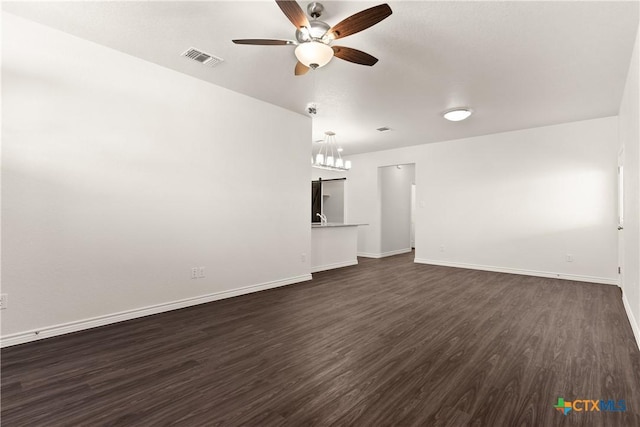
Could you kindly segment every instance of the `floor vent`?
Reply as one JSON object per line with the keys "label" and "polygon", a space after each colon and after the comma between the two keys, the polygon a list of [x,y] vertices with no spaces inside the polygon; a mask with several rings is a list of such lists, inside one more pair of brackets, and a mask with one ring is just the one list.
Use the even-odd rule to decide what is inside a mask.
{"label": "floor vent", "polygon": [[204,52],[200,50],[194,48],[190,48],[181,54],[185,57],[201,63],[210,67],[213,67],[220,63],[224,61],[223,59]]}

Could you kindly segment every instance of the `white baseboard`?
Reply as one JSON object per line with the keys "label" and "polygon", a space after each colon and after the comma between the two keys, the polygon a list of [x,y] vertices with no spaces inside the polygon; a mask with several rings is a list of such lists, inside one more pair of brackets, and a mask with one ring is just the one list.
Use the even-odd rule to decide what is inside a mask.
{"label": "white baseboard", "polygon": [[0,337],[0,348],[6,347],[79,331],[137,318],[192,306],[264,290],[312,280],[311,273],[299,276],[253,285],[209,294],[130,310],[62,324],[45,327],[38,329]]}
{"label": "white baseboard", "polygon": [[371,258],[381,258],[381,256],[382,255],[378,254],[363,252],[358,252],[357,255],[358,257]]}
{"label": "white baseboard", "polygon": [[623,290],[622,299],[625,310],[628,318],[631,325],[632,329],[638,348],[640,349],[640,326],[637,321],[632,311],[628,300]]}
{"label": "white baseboard", "polygon": [[620,286],[618,279],[613,279],[600,277],[568,274],[531,270],[517,269],[505,267],[499,267],[464,263],[425,259],[415,258],[414,262],[417,263],[443,266],[479,270],[515,274],[559,279],[586,282]]}
{"label": "white baseboard", "polygon": [[402,249],[401,249],[393,251],[384,252],[380,254],[380,258],[392,256],[401,254],[413,252],[411,248],[404,248]]}
{"label": "white baseboard", "polygon": [[359,252],[358,251],[357,256],[361,257],[372,258],[382,258],[401,254],[408,253],[412,251],[412,248],[405,248],[403,249],[375,254],[373,253]]}
{"label": "white baseboard", "polygon": [[312,273],[334,269],[348,266],[357,265],[358,263],[357,259],[352,260],[344,261],[341,262],[322,265],[314,267],[311,268],[311,273]]}

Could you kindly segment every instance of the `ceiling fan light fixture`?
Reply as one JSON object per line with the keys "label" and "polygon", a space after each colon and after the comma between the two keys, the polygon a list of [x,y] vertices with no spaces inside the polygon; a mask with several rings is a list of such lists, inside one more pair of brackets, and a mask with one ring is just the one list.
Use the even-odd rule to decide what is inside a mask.
{"label": "ceiling fan light fixture", "polygon": [[466,107],[456,107],[458,108],[451,109],[444,112],[443,115],[444,118],[450,121],[461,121],[466,119],[473,114],[473,110]]}
{"label": "ceiling fan light fixture", "polygon": [[303,43],[297,46],[295,50],[295,54],[297,58],[301,63],[310,68],[313,69],[319,68],[327,64],[334,56],[334,52],[332,48],[326,44],[320,42],[312,41],[311,42]]}

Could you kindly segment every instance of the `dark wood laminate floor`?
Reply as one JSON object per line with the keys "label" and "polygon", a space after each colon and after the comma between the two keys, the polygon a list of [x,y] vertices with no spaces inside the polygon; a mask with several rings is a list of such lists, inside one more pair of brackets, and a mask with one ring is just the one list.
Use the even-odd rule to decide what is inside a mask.
{"label": "dark wood laminate floor", "polygon": [[[313,281],[193,307],[2,350],[2,426],[148,426],[169,425],[194,426],[348,425],[365,426],[401,425],[438,426],[640,426],[640,359],[617,287],[495,273],[413,264],[411,253],[379,260],[361,259],[359,266],[315,274]],[[566,417],[552,408],[559,396],[567,399],[625,399],[627,412],[570,412]]]}

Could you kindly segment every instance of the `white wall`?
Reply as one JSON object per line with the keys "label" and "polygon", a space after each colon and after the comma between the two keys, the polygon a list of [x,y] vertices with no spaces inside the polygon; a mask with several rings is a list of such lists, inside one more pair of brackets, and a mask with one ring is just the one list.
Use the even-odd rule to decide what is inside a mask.
{"label": "white wall", "polygon": [[[9,308],[1,312],[3,345],[34,338],[30,331],[42,331],[40,337],[254,290],[251,286],[268,287],[310,279],[310,261],[301,262],[301,253],[310,253],[308,164],[312,148],[299,142],[311,139],[311,122],[308,118],[8,14],[3,14],[2,116],[2,293],[9,293]],[[193,266],[206,266],[206,278],[192,280],[189,273]]]}
{"label": "white wall", "polygon": [[311,167],[310,166],[311,172],[311,181],[318,180],[320,178],[324,180],[346,178],[348,178],[350,172],[346,171],[335,171],[327,170]]}
{"label": "white wall", "polygon": [[[616,284],[617,279],[616,195],[617,143],[617,117],[605,118],[410,147],[348,157],[354,164],[349,177],[350,193],[347,203],[350,222],[366,222],[371,226],[359,228],[359,253],[381,254],[380,216],[375,206],[379,196],[376,186],[378,166],[416,162],[417,209],[416,214],[416,261],[497,270]],[[564,261],[567,254],[573,255],[573,262]]]}
{"label": "white wall", "polygon": [[[348,180],[348,190],[345,198],[346,202],[347,222],[352,223],[367,224],[367,226],[358,227],[358,256],[375,257],[381,257],[380,192],[378,166],[389,165],[389,163],[383,163],[387,160],[382,153],[388,153],[384,151],[348,157],[355,160],[349,173]],[[394,154],[402,150],[391,150]],[[408,153],[407,158],[411,157]]]}
{"label": "white wall", "polygon": [[620,143],[624,150],[624,199],[625,203],[624,212],[624,254],[622,283],[623,297],[629,318],[632,324],[637,342],[640,343],[640,213],[640,116],[639,100],[640,88],[639,82],[640,42],[637,35],[619,114]]}
{"label": "white wall", "polygon": [[381,252],[382,257],[411,251],[411,191],[415,176],[415,165],[409,164],[400,166],[400,170],[396,165],[379,168],[380,198]]}

